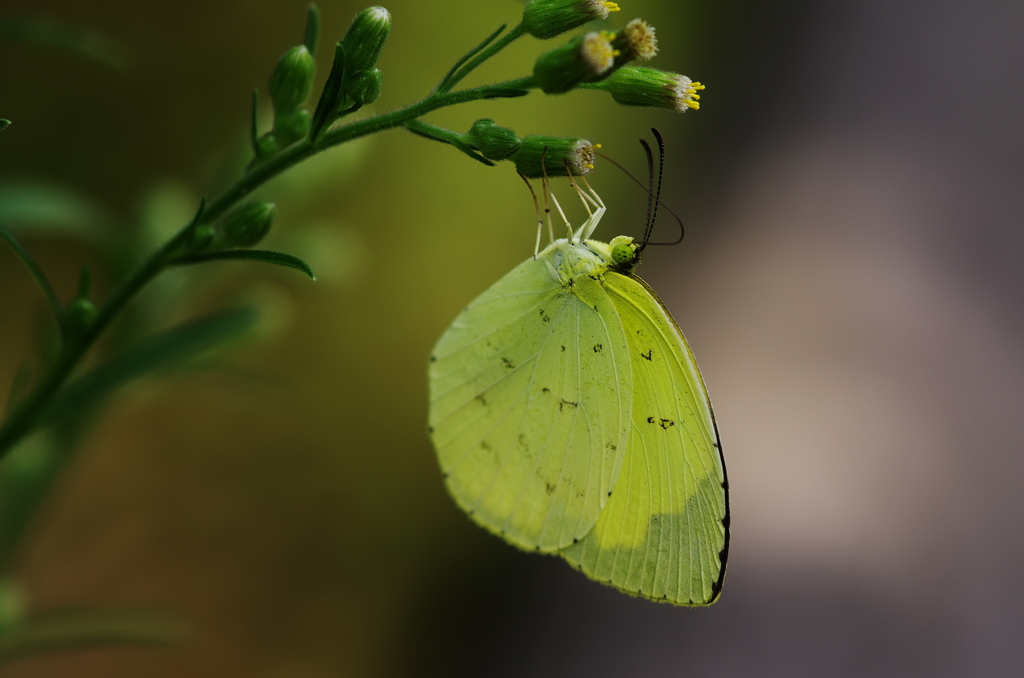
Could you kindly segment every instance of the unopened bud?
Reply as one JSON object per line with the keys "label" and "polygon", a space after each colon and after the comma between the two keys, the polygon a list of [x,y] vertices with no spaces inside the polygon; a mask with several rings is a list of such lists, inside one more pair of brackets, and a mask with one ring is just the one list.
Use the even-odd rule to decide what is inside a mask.
{"label": "unopened bud", "polygon": [[187,243],[188,249],[192,252],[199,252],[207,248],[213,242],[215,235],[215,231],[212,226],[204,224],[193,226],[189,233]]}
{"label": "unopened bud", "polygon": [[490,119],[480,119],[475,122],[467,134],[468,139],[472,146],[479,150],[484,157],[493,161],[499,161],[507,159],[520,149],[522,141],[512,129],[500,126]]}
{"label": "unopened bud", "polygon": [[533,72],[536,83],[544,92],[550,94],[568,92],[583,82],[596,79],[610,69],[614,61],[615,53],[610,41],[611,34],[592,32],[573,39],[567,44],[541,55],[536,61]]}
{"label": "unopened bud", "polygon": [[304,104],[310,95],[315,71],[315,63],[313,57],[303,44],[290,49],[282,55],[272,74],[269,85],[269,92],[276,112],[288,112]]}
{"label": "unopened bud", "polygon": [[378,99],[382,90],[382,74],[379,69],[374,68],[358,73],[346,84],[346,92],[350,99],[361,105],[366,105],[372,103]]}
{"label": "unopened bud", "polygon": [[308,110],[297,108],[287,112],[275,113],[273,134],[277,143],[284,147],[306,137],[309,132],[311,123],[311,115]]}
{"label": "unopened bud", "polygon": [[348,72],[356,72],[365,71],[375,67],[390,31],[391,25],[391,18],[389,13],[384,7],[374,6],[364,10],[356,16],[342,40]]}
{"label": "unopened bud", "polygon": [[90,299],[83,297],[77,297],[68,304],[65,310],[65,317],[68,329],[72,335],[77,335],[92,324],[97,315],[97,310],[94,304]]}
{"label": "unopened bud", "polygon": [[268,158],[276,154],[280,148],[276,138],[272,132],[267,132],[258,138],[256,145],[256,152],[258,160]]}
{"label": "unopened bud", "polygon": [[518,172],[528,178],[585,175],[593,169],[596,149],[600,147],[586,139],[578,138],[568,138],[538,135],[530,135],[523,138],[521,148],[510,159],[514,161]]}
{"label": "unopened bud", "polygon": [[595,86],[609,92],[616,102],[628,106],[636,106],[670,108],[683,113],[690,109],[698,109],[700,96],[697,92],[705,88],[701,83],[692,81],[685,75],[641,67],[623,67]]}
{"label": "unopened bud", "polygon": [[253,201],[235,209],[224,218],[224,232],[229,245],[241,247],[250,247],[257,244],[267,235],[270,230],[276,215],[276,206],[271,203]]}
{"label": "unopened bud", "polygon": [[593,20],[602,20],[607,18],[610,12],[620,11],[618,5],[614,2],[598,0],[531,0],[524,8],[522,20],[526,32],[539,39],[548,39],[578,27]]}

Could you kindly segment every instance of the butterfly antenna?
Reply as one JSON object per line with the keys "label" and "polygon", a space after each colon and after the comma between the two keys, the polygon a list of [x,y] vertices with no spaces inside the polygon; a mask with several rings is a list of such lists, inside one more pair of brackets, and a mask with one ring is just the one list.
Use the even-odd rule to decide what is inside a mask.
{"label": "butterfly antenna", "polygon": [[638,250],[642,252],[648,242],[652,229],[652,217],[654,194],[654,167],[652,151],[649,145],[645,139],[640,139],[640,143],[644,150],[646,155],[648,168],[648,183],[645,189],[648,194],[647,212],[642,240]]}
{"label": "butterfly antenna", "polygon": [[[662,187],[664,171],[665,151],[665,147],[663,138],[659,131],[655,128],[651,128],[652,133],[654,134],[657,140],[659,148],[659,169],[658,180],[654,204],[654,211],[649,226],[650,230],[645,238],[644,246],[649,245],[674,245],[679,243],[683,240],[685,233],[685,229],[681,218],[665,205],[661,202],[660,195]],[[659,205],[662,205],[676,219],[680,229],[680,235],[675,241],[667,242],[650,242],[649,239],[656,218]]]}
{"label": "butterfly antenna", "polygon": [[[675,245],[682,241],[685,233],[682,218],[668,205],[659,199],[658,204],[676,220],[680,228],[680,236],[675,241],[669,242],[647,242],[646,245]],[[650,191],[641,180],[621,164],[609,156],[597,151],[596,155],[609,162],[615,166],[626,175],[643,190],[650,195]]]}
{"label": "butterfly antenna", "polygon": [[535,206],[535,210],[537,218],[537,233],[535,247],[534,259],[536,259],[538,255],[543,223],[539,202],[535,191],[527,178],[522,173],[518,172],[517,173],[527,186],[533,200]]}

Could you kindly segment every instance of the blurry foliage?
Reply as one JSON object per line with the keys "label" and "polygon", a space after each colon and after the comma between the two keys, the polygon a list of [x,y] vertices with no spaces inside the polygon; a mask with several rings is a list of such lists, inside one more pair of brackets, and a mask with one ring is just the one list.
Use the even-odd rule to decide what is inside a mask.
{"label": "blurry foliage", "polygon": [[[458,519],[443,492],[424,436],[423,365],[430,343],[455,311],[499,271],[519,261],[532,243],[532,206],[507,162],[480,180],[480,165],[406,135],[345,137],[331,119],[353,114],[356,126],[419,97],[474,91],[464,107],[436,112],[426,135],[473,153],[478,147],[463,131],[495,105],[472,100],[525,95],[532,87],[530,61],[554,43],[526,48],[515,29],[496,32],[439,80],[457,54],[519,6],[403,3],[394,27],[394,48],[381,52],[380,14],[359,15],[366,26],[334,46],[315,45],[319,14],[311,10],[302,47],[321,59],[315,78],[305,60],[281,58],[270,86],[274,102],[260,95],[246,111],[247,89],[297,26],[295,3],[239,13],[235,4],[138,7],[110,0],[85,12],[64,7],[69,21],[0,16],[0,46],[6,54],[32,53],[33,60],[0,59],[0,75],[22,93],[39,92],[32,106],[19,102],[9,115],[19,123],[0,135],[0,152],[20,160],[0,170],[0,220],[25,251],[25,261],[50,274],[55,298],[67,299],[83,259],[95,270],[97,307],[155,250],[168,256],[124,298],[95,352],[87,321],[83,349],[48,399],[21,436],[39,426],[0,467],[0,552],[15,603],[0,606],[22,630],[0,643],[0,659],[88,642],[160,639],[116,614],[81,624],[36,625],[32,610],[62,603],[61,591],[77,589],[65,559],[106,562],[99,545],[74,553],[75,534],[117,535],[126,501],[155,536],[128,538],[133,555],[90,579],[116,603],[152,576],[171,577],[154,602],[206,624],[221,624],[205,597],[220,590],[224,601],[260,599],[266,607],[251,622],[262,652],[286,656],[326,635],[337,640],[340,666],[400,666],[385,648],[396,634],[425,651],[449,629],[476,633],[455,612],[471,590],[498,596],[479,564],[501,569],[517,559]],[[277,204],[279,224],[264,241],[278,263],[286,251],[311,264],[327,287],[306,290],[284,270],[249,271],[246,262],[167,268],[166,264],[230,256],[216,249],[189,252],[186,224],[219,228],[217,218],[244,195]],[[534,97],[504,101],[501,123],[532,132],[601,137],[620,157],[649,122],[614,106],[606,93],[577,92],[552,100]],[[49,325],[11,322],[37,307],[19,302],[5,312],[4,374],[18,373],[7,408],[13,414],[76,340],[65,327],[63,340]],[[83,443],[110,473],[71,481],[62,504],[84,502],[77,518],[49,527],[50,540],[26,553],[23,538]],[[115,77],[45,53],[49,45],[129,70]],[[14,258],[2,252],[0,280],[14,300],[29,294]],[[185,376],[180,393],[141,378],[173,369]],[[325,35],[342,35],[341,15],[358,7],[332,7],[321,28]],[[491,72],[514,83],[480,86],[474,67],[492,56]],[[73,23],[106,13],[101,24],[133,49]],[[667,41],[661,59],[676,62],[695,48]],[[109,399],[131,382],[132,386],[106,421],[99,419]],[[303,137],[311,124],[325,144],[347,142],[327,153]],[[192,555],[222,539],[231,556]],[[36,355],[16,371],[14,359],[27,349]],[[299,115],[311,86],[313,94],[308,121]],[[436,614],[446,621],[434,630],[420,623]],[[205,203],[198,185],[222,191]],[[37,88],[40,79],[58,80],[63,88]],[[180,567],[186,574],[154,575],[165,567]],[[357,63],[359,77],[345,78],[348,62]],[[26,144],[50,143],[45,157]],[[72,99],[75,120],[63,122]],[[235,578],[240,562],[254,567]],[[253,249],[233,256],[261,258]],[[23,596],[22,577],[34,594]],[[459,275],[444,275],[457,261]]]}

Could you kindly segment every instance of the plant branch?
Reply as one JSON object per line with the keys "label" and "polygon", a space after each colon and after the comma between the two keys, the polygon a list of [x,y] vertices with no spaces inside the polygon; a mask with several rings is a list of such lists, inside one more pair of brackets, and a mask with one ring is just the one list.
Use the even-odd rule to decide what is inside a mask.
{"label": "plant branch", "polygon": [[467,64],[451,75],[446,77],[442,84],[438,86],[438,93],[444,93],[449,91],[485,61],[493,56],[520,37],[526,34],[525,26],[521,23],[481,52]]}
{"label": "plant branch", "polygon": [[64,347],[55,363],[29,396],[18,405],[0,428],[0,461],[8,454],[24,435],[32,430],[53,398],[65,383],[83,357],[131,299],[178,256],[194,225],[215,221],[246,196],[269,180],[302,161],[328,148],[374,133],[398,127],[433,110],[472,101],[525,95],[534,86],[532,75],[505,82],[451,92],[436,92],[421,100],[398,110],[348,124],[325,132],[316,145],[307,140],[297,142],[274,157],[249,169],[237,182],[208,204],[192,223],[184,227],[164,245],[148,257],[112,290],[99,308],[95,321],[86,327],[78,338]]}

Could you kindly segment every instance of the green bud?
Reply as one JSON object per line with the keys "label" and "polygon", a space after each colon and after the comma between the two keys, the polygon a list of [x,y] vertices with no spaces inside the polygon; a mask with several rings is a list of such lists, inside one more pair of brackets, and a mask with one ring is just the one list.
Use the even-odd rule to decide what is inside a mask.
{"label": "green bud", "polygon": [[257,158],[264,159],[275,155],[279,149],[279,145],[276,138],[272,132],[268,132],[257,139]]}
{"label": "green bud", "polygon": [[188,235],[187,246],[190,252],[199,252],[206,249],[213,242],[215,235],[215,231],[212,226],[201,224],[193,227]]}
{"label": "green bud", "polygon": [[602,20],[607,18],[610,12],[620,11],[616,3],[599,0],[531,0],[524,8],[522,22],[527,33],[539,39],[548,39],[578,27],[593,20]]}
{"label": "green bud", "polygon": [[270,230],[276,215],[276,208],[275,204],[258,201],[252,201],[235,209],[224,218],[224,230],[227,242],[230,246],[247,247],[254,246],[264,238]]}
{"label": "green bud", "polygon": [[305,138],[309,132],[311,124],[311,115],[307,109],[292,109],[290,112],[275,113],[274,126],[274,135],[276,142],[282,146],[286,147],[299,140]]}
{"label": "green bud", "polygon": [[384,7],[375,6],[366,9],[359,13],[354,19],[342,41],[346,62],[346,69],[351,73],[366,71],[375,67],[391,28],[391,18],[389,13]]}
{"label": "green bud", "polygon": [[568,138],[538,135],[530,135],[522,139],[520,150],[509,158],[514,161],[518,172],[528,178],[567,176],[571,173],[574,176],[585,175],[593,169],[596,149],[601,147],[581,138]]}
{"label": "green bud", "polygon": [[315,71],[315,61],[304,44],[290,49],[282,55],[275,68],[269,83],[269,92],[276,112],[288,112],[304,104],[310,95]]}
{"label": "green bud", "polygon": [[700,96],[696,91],[705,89],[701,83],[692,81],[685,75],[641,67],[623,67],[594,86],[608,91],[616,102],[622,105],[669,108],[682,113],[690,109],[698,109]]}
{"label": "green bud", "polygon": [[492,119],[480,119],[475,122],[467,134],[467,139],[472,146],[481,152],[484,157],[493,161],[499,161],[507,159],[520,149],[522,141],[511,128],[498,126]]}
{"label": "green bud", "polygon": [[346,84],[346,92],[349,98],[360,105],[366,105],[372,103],[378,99],[382,90],[382,75],[380,70],[374,68],[360,72],[354,75],[352,79]]}
{"label": "green bud", "polygon": [[83,297],[77,297],[68,304],[65,310],[65,317],[69,331],[73,336],[77,336],[94,321],[97,315],[97,309],[90,299]]}
{"label": "green bud", "polygon": [[5,129],[9,126],[11,125],[11,121],[3,118],[0,118],[0,131],[4,130]]}
{"label": "green bud", "polygon": [[24,589],[16,582],[8,578],[1,578],[0,583],[0,636],[22,620],[26,607]]}
{"label": "green bud", "polygon": [[610,34],[592,32],[575,38],[567,44],[543,54],[537,59],[533,71],[534,78],[538,86],[546,93],[551,94],[567,92],[584,82],[596,79],[612,67],[614,60],[614,50],[610,41]]}

